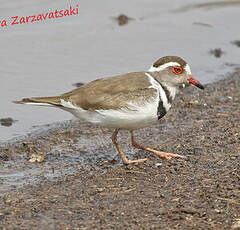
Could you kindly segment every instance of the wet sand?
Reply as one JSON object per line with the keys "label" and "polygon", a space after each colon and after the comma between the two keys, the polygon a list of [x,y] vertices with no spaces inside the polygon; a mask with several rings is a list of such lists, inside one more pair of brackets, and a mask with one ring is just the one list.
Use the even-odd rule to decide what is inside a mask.
{"label": "wet sand", "polygon": [[[32,131],[34,126],[39,126],[56,122],[61,122],[72,119],[71,114],[55,109],[17,106],[11,102],[25,97],[52,96],[64,93],[73,89],[76,83],[86,83],[99,78],[139,71],[146,71],[157,60],[163,56],[175,55],[184,58],[190,66],[193,74],[203,84],[214,82],[221,79],[227,72],[233,72],[235,67],[239,67],[240,54],[239,49],[239,22],[240,0],[204,0],[179,0],[174,4],[168,1],[144,0],[133,0],[125,3],[121,0],[80,0],[73,0],[69,3],[65,0],[39,0],[35,1],[27,0],[20,2],[16,0],[4,1],[0,9],[0,21],[7,19],[8,27],[1,27],[0,45],[1,83],[0,97],[5,99],[1,100],[0,123],[0,143],[25,134]],[[79,14],[74,16],[54,18],[32,23],[24,23],[16,25],[11,25],[12,17],[24,17],[41,14],[45,15],[53,10],[67,9],[71,5],[74,9],[78,4]]]}
{"label": "wet sand", "polygon": [[[141,143],[154,148],[187,156],[187,160],[175,159],[167,161],[142,151],[132,149],[129,143],[129,137],[127,132],[122,132],[119,139],[124,150],[129,158],[148,157],[148,161],[142,164],[126,166],[122,165],[110,139],[111,131],[106,129],[102,130],[89,124],[81,124],[77,121],[72,121],[56,125],[5,145],[0,148],[0,164],[1,168],[0,177],[1,190],[0,200],[0,229],[166,229],[240,229],[240,115],[240,70],[223,80],[206,85],[206,89],[202,91],[192,87],[187,87],[181,91],[171,110],[158,126],[154,126],[136,132],[136,139]],[[30,163],[29,158],[33,154],[44,154],[45,158],[42,163]]]}

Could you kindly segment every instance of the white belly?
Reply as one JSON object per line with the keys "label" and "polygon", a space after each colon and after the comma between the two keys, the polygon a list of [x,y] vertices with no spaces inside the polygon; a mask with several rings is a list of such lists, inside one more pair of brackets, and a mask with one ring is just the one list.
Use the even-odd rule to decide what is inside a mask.
{"label": "white belly", "polygon": [[159,100],[159,96],[158,95],[150,101],[143,104],[142,105],[131,103],[128,104],[128,108],[124,108],[117,110],[109,109],[111,110],[102,110],[90,111],[75,107],[72,103],[62,101],[62,105],[65,104],[63,109],[68,111],[78,118],[83,121],[90,122],[94,124],[102,126],[102,127],[115,128],[131,130],[134,130],[147,127],[157,122],[158,121],[157,112]]}

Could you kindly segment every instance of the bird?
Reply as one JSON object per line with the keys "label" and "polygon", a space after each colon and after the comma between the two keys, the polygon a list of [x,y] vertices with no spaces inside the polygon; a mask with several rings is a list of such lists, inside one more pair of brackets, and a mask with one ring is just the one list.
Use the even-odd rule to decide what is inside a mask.
{"label": "bird", "polygon": [[58,96],[36,97],[24,98],[19,101],[14,101],[14,103],[56,107],[69,112],[82,121],[91,123],[100,126],[114,129],[112,136],[112,141],[116,148],[124,164],[140,163],[145,162],[147,158],[131,160],[127,158],[125,154],[122,150],[118,141],[117,137],[119,130],[128,130],[131,134],[131,142],[133,147],[147,151],[167,160],[174,158],[184,158],[184,156],[178,154],[163,152],[147,147],[136,142],[134,135],[134,131],[140,129],[145,128],[149,126],[158,124],[169,110],[176,95],[183,86],[191,84],[203,90],[204,86],[192,76],[190,66],[181,57],[175,56],[164,56],[155,61],[148,71],[136,72],[132,72],[115,76],[96,79],[71,91]]}

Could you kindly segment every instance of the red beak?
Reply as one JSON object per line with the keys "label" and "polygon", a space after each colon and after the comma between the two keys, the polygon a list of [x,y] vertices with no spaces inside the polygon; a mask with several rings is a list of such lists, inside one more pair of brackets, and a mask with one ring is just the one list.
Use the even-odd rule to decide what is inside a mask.
{"label": "red beak", "polygon": [[188,78],[189,83],[196,86],[201,89],[204,89],[204,87],[201,83],[191,76],[192,77]]}

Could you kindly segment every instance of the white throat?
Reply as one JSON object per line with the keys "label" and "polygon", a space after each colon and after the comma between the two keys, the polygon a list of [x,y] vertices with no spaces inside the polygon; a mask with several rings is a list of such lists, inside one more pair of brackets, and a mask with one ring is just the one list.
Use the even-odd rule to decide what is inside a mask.
{"label": "white throat", "polygon": [[177,93],[178,93],[179,89],[179,87],[171,86],[170,86],[166,84],[162,83],[164,87],[167,87],[165,88],[169,91],[171,98],[172,96],[172,100],[174,100]]}

